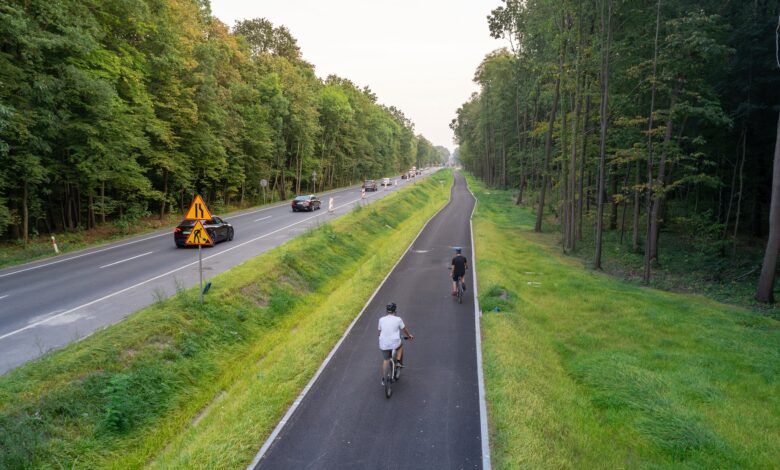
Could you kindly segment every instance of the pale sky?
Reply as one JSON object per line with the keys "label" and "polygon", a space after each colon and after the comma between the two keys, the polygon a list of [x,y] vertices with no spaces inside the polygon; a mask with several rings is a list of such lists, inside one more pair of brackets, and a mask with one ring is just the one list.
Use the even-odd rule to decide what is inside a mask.
{"label": "pale sky", "polygon": [[449,124],[458,108],[478,88],[472,81],[476,68],[488,52],[509,44],[490,37],[486,18],[492,9],[503,3],[499,0],[212,0],[212,13],[231,28],[237,20],[264,17],[277,26],[285,25],[297,40],[304,59],[315,66],[317,75],[322,78],[335,74],[350,80],[360,87],[367,86],[377,95],[380,103],[395,106],[414,122],[416,133],[421,133],[435,145],[443,145],[452,151],[455,146]]}

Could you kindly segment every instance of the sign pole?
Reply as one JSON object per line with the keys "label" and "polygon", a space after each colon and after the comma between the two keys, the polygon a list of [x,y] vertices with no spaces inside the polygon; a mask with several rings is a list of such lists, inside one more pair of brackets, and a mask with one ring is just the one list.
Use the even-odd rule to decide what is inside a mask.
{"label": "sign pole", "polygon": [[199,268],[200,286],[200,302],[202,306],[203,304],[203,281],[202,260],[202,256],[201,245],[198,245]]}

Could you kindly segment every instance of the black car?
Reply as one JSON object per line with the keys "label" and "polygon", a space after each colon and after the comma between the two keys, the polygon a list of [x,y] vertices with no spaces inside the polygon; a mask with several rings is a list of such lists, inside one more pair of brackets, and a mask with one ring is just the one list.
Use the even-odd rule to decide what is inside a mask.
{"label": "black car", "polygon": [[[231,224],[218,217],[214,216],[209,220],[201,220],[202,224],[208,233],[210,238],[215,244],[221,241],[231,241],[234,237],[234,229]],[[177,247],[187,247],[186,242],[196,221],[192,220],[183,220],[174,230],[174,240]]]}
{"label": "black car", "polygon": [[305,195],[301,196],[297,196],[291,203],[292,210],[293,212],[304,211],[312,211],[320,209],[321,201],[314,195]]}

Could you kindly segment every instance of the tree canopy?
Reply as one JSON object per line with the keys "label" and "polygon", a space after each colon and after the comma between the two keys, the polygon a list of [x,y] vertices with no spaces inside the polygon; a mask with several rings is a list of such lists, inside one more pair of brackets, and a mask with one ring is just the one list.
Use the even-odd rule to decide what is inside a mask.
{"label": "tree canopy", "polygon": [[675,225],[696,239],[695,250],[708,250],[736,259],[737,236],[766,236],[775,128],[780,101],[780,77],[775,59],[777,17],[780,5],[777,0],[738,2],[675,0],[505,0],[487,19],[492,36],[507,39],[510,47],[487,55],[473,77],[481,89],[460,107],[451,125],[457,137],[459,161],[490,185],[518,189],[518,202],[534,202],[540,217],[552,215],[560,223],[562,248],[569,253],[594,229],[597,235],[594,266],[600,267],[600,234],[602,229],[616,231],[621,244],[624,232],[630,233],[630,251],[646,252],[647,268],[660,262],[661,233]]}
{"label": "tree canopy", "polygon": [[262,18],[242,20],[231,29],[211,15],[207,0],[10,0],[0,4],[0,237],[24,239],[37,233],[93,227],[100,222],[181,211],[196,192],[217,207],[262,201],[261,179],[269,180],[269,196],[282,199],[302,190],[323,189],[406,170],[414,165],[441,161],[441,155],[421,136],[415,135],[413,123],[396,108],[380,105],[373,92],[336,75],[320,80],[288,30]]}

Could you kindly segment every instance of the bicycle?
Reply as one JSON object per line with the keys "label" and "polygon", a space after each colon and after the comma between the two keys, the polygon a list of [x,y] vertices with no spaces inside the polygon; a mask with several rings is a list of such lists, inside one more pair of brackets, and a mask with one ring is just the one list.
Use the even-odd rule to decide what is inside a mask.
{"label": "bicycle", "polygon": [[458,276],[458,278],[456,282],[457,286],[457,299],[459,304],[462,304],[463,298],[464,293],[463,278],[462,276]]}
{"label": "bicycle", "polygon": [[[392,384],[400,379],[401,367],[396,356],[397,350],[394,348],[391,353],[391,359],[386,371],[384,379],[384,389],[386,398],[389,399],[392,395]],[[409,336],[404,336],[402,340],[408,340]]]}

